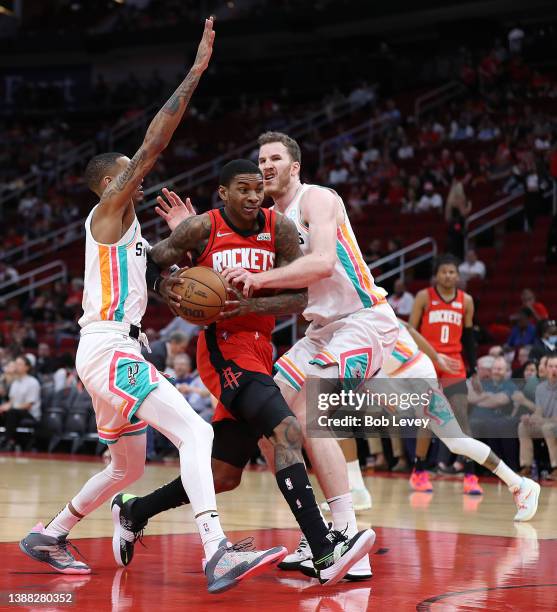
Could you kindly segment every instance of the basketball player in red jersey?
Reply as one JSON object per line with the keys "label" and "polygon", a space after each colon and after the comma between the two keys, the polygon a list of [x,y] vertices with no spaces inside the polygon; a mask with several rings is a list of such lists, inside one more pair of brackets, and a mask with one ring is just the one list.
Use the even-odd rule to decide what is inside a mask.
{"label": "basketball player in red jersey", "polygon": [[[233,298],[227,302],[228,308],[217,322],[210,325],[200,334],[197,350],[197,363],[200,376],[207,388],[219,401],[214,417],[213,472],[216,492],[229,490],[239,485],[244,467],[257,450],[259,437],[265,436],[274,447],[275,474],[278,486],[309,542],[322,584],[333,584],[342,579],[352,565],[369,553],[375,539],[373,529],[363,530],[350,539],[337,531],[330,531],[319,512],[301,453],[303,438],[301,428],[272,378],[272,355],[271,334],[275,325],[274,316],[304,311],[307,303],[307,291],[303,289],[286,290],[276,294],[245,297],[237,289],[230,289]],[[181,259],[186,251],[192,253],[195,264],[211,267],[219,273],[226,267],[243,266],[255,274],[287,264],[301,255],[296,225],[278,212],[261,208],[264,195],[262,174],[258,167],[248,160],[236,160],[224,166],[221,172],[219,194],[224,203],[224,208],[188,217],[176,227],[169,238],[154,246],[149,255],[158,266],[165,268]],[[115,551],[127,546],[126,557],[118,553],[116,562],[127,566],[133,552],[133,542],[150,517],[167,509],[189,502],[179,478],[143,498],[121,494],[112,501],[120,506],[120,519],[115,525]]]}
{"label": "basketball player in red jersey", "polygon": [[[410,325],[419,330],[437,352],[450,358],[457,367],[457,374],[445,372],[436,364],[438,378],[464,432],[471,435],[468,423],[468,406],[466,380],[467,374],[462,354],[464,350],[470,373],[476,372],[476,354],[472,328],[473,324],[474,304],[472,297],[456,287],[459,280],[458,261],[453,255],[444,255],[437,260],[435,268],[435,286],[418,291],[409,320]],[[432,487],[428,474],[425,470],[425,461],[429,448],[431,437],[429,430],[423,430],[417,435],[415,465],[409,482],[414,490],[431,493]],[[474,464],[470,459],[464,459],[464,493],[471,495],[481,495],[483,492],[474,471]]]}

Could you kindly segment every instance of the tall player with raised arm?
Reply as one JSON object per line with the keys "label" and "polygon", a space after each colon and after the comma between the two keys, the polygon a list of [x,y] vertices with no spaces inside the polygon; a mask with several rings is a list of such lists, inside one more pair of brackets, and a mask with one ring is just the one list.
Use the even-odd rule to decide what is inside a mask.
{"label": "tall player with raised arm", "polygon": [[[302,256],[285,266],[257,274],[238,268],[225,270],[224,274],[230,282],[242,284],[245,296],[252,290],[308,287],[308,304],[303,314],[310,324],[305,336],[277,361],[275,378],[289,406],[306,430],[306,377],[336,379],[370,378],[381,368],[385,359],[391,352],[398,336],[398,322],[385,298],[386,292],[377,286],[363,258],[352,229],[342,199],[334,191],[317,185],[303,184],[300,179],[301,151],[295,140],[282,133],[268,132],[260,136],[259,165],[263,173],[265,193],[273,199],[274,208],[293,221],[298,231]],[[350,492],[345,459],[335,439],[305,437],[304,445],[329,504],[335,530],[346,530],[349,537],[358,531]],[[371,577],[370,560],[366,557],[351,568],[349,577]],[[309,550],[295,552],[287,562],[291,565],[312,557]]]}
{"label": "tall player with raised arm", "polygon": [[207,561],[204,569],[210,592],[219,592],[233,587],[240,581],[282,558],[287,551],[282,547],[261,551],[249,551],[230,545],[221,527],[216,504],[211,467],[212,428],[199,417],[179,392],[142,357],[139,343],[145,340],[140,327],[147,303],[146,266],[147,246],[135,213],[135,202],[142,198],[141,183],[171,139],[210,60],[214,40],[213,20],[206,19],[203,36],[193,66],[184,80],[150,123],[142,145],[131,160],[118,153],[99,154],[89,162],[86,171],[88,185],[100,198],[86,220],[85,284],[81,336],[76,359],[76,370],[92,398],[100,440],[109,445],[111,462],[105,469],[88,480],[79,492],[46,527],[39,523],[20,543],[21,550],[34,559],[46,563],[61,573],[84,574],[92,570],[84,563],[78,562],[68,549],[67,537],[71,529],[83,518],[142,475],[145,463],[145,432],[148,423],[162,432],[179,450],[182,483],[190,499]]}

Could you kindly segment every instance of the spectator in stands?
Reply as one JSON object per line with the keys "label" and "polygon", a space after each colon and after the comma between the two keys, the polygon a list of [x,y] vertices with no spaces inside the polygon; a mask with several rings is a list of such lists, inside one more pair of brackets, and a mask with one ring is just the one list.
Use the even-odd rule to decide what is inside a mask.
{"label": "spectator in stands", "polygon": [[553,320],[546,320],[539,323],[540,332],[539,337],[535,339],[529,357],[530,359],[539,360],[544,356],[549,355],[557,350],[557,323]]}
{"label": "spectator in stands", "polygon": [[19,278],[19,274],[15,268],[6,264],[2,261],[0,261],[0,286],[2,289],[1,293],[7,293],[12,290],[16,288]]}
{"label": "spectator in stands", "polygon": [[467,282],[471,279],[475,278],[484,279],[486,274],[486,268],[484,263],[478,259],[475,249],[469,249],[466,254],[464,262],[458,268],[461,279]]}
{"label": "spectator in stands", "polygon": [[189,322],[178,316],[171,320],[171,322],[159,331],[159,338],[162,340],[168,340],[171,334],[175,332],[180,332],[188,337],[188,342],[199,333],[200,326]]}
{"label": "spectator in stands", "polygon": [[16,377],[16,367],[15,360],[11,359],[4,364],[2,372],[0,376],[0,404],[8,401],[9,397],[9,393],[10,387]]}
{"label": "spectator in stands", "polygon": [[51,352],[49,344],[42,342],[38,344],[37,356],[37,360],[36,364],[35,369],[36,374],[41,375],[46,375],[54,373],[56,369],[56,364],[55,359],[51,356]]}
{"label": "spectator in stands", "polygon": [[12,383],[9,390],[9,400],[0,405],[0,413],[6,429],[6,439],[3,450],[10,451],[15,450],[16,438],[16,429],[22,421],[36,423],[40,418],[41,397],[39,381],[35,377],[30,375],[31,364],[28,358],[21,356],[15,360],[15,379]]}
{"label": "spectator in stands", "polygon": [[505,353],[505,352],[502,346],[498,345],[495,345],[489,348],[488,355],[494,358],[497,357],[504,357]]}
{"label": "spectator in stands", "polygon": [[462,114],[458,121],[452,121],[449,135],[449,139],[458,141],[467,140],[474,138],[475,132],[473,127],[467,118]]}
{"label": "spectator in stands", "polygon": [[75,358],[71,354],[66,352],[61,355],[57,360],[57,368],[53,376],[53,390],[56,392],[67,387],[68,384],[73,385],[77,379],[77,373],[75,369]]}
{"label": "spectator in stands", "polygon": [[178,353],[174,359],[174,373],[175,385],[195,411],[205,420],[210,422],[213,414],[213,409],[209,392],[203,384],[197,371],[192,372],[191,358],[186,353]]}
{"label": "spectator in stands", "polygon": [[346,183],[350,177],[350,173],[349,168],[347,164],[339,164],[332,168],[329,173],[328,178],[328,184],[334,186]]}
{"label": "spectator in stands", "polygon": [[396,315],[407,320],[411,312],[414,301],[414,296],[406,290],[406,288],[403,278],[398,278],[394,284],[393,293],[388,298],[388,302],[393,309]]}
{"label": "spectator in stands", "polygon": [[163,372],[168,368],[172,368],[174,358],[177,354],[186,352],[189,341],[189,337],[184,333],[176,331],[171,334],[167,340],[160,340],[154,343],[151,347],[151,354],[143,347],[142,353],[146,360],[151,362],[159,371]]}
{"label": "spectator in stands", "polygon": [[540,382],[541,382],[537,375],[538,371],[536,362],[532,361],[527,361],[523,366],[513,373],[513,380],[519,389],[514,393],[512,397],[515,408],[513,412],[513,416],[521,417],[536,412],[535,395],[535,391]]}
{"label": "spectator in stands", "polygon": [[547,479],[557,480],[557,355],[550,355],[547,360],[547,379],[537,386],[535,394],[536,411],[532,414],[522,416],[518,431],[520,443],[520,465],[522,474],[529,474],[534,460],[533,445],[533,438],[544,438],[548,451],[552,470]]}
{"label": "spectator in stands", "polygon": [[508,368],[506,360],[502,357],[498,357],[493,360],[490,378],[476,381],[469,386],[468,398],[472,408],[470,415],[470,427],[474,437],[489,439],[492,449],[503,458],[507,465],[516,467],[518,451],[516,440],[518,420],[510,415],[514,408],[511,398],[517,389],[513,382],[507,378]]}
{"label": "spectator in stands", "polygon": [[429,181],[424,184],[424,191],[422,196],[418,202],[416,209],[417,212],[425,212],[430,210],[441,211],[443,206],[443,200],[440,194],[437,193],[432,182]]}
{"label": "spectator in stands", "polygon": [[522,291],[521,296],[522,308],[529,310],[529,315],[535,322],[549,318],[549,314],[544,304],[540,302],[536,301],[536,297],[534,293],[531,289],[526,288]]}
{"label": "spectator in stands", "polygon": [[531,345],[525,345],[516,350],[516,357],[512,365],[514,368],[512,374],[512,378],[521,378],[523,373],[525,364],[529,361],[529,356],[531,349]]}
{"label": "spectator in stands", "polygon": [[403,160],[410,159],[414,157],[414,149],[412,145],[408,141],[406,137],[404,137],[397,152],[398,159]]}
{"label": "spectator in stands", "polygon": [[522,308],[516,316],[516,322],[506,343],[507,347],[516,348],[527,345],[532,345],[536,338],[536,328],[530,321],[528,309]]}

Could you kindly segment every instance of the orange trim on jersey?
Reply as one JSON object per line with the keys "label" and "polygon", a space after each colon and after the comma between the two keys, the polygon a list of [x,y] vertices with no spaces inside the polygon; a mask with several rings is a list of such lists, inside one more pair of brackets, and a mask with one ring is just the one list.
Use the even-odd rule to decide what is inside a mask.
{"label": "orange trim on jersey", "polygon": [[390,377],[394,376],[406,370],[411,366],[415,364],[422,358],[423,354],[420,350],[415,356],[410,359],[405,363],[400,366],[400,367],[389,374],[389,378]]}
{"label": "orange trim on jersey", "polygon": [[112,300],[112,285],[111,274],[110,251],[110,247],[102,245],[98,245],[99,251],[100,272],[102,293],[102,301],[100,313],[101,320],[108,320],[108,313]]}
{"label": "orange trim on jersey", "polygon": [[385,299],[383,294],[375,290],[375,286],[369,269],[362,257],[358,246],[348,229],[348,227],[344,222],[338,229],[342,236],[345,242],[345,247],[349,252],[350,259],[352,260],[357,275],[360,280],[361,286],[370,294],[375,298],[374,302]]}
{"label": "orange trim on jersey", "polygon": [[277,362],[280,362],[288,367],[289,370],[292,370],[291,374],[296,376],[298,382],[303,385],[306,375],[297,367],[293,361],[289,359],[286,355],[282,355]]}

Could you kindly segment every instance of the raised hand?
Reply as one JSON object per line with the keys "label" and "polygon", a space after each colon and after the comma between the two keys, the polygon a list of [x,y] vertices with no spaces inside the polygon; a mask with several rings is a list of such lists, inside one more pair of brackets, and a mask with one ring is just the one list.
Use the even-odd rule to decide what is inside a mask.
{"label": "raised hand", "polygon": [[196,215],[196,213],[188,197],[185,202],[173,191],[169,191],[167,188],[163,188],[162,192],[166,199],[161,196],[156,197],[159,205],[155,207],[155,212],[165,220],[172,232],[181,222],[190,217]]}
{"label": "raised hand", "polygon": [[213,29],[214,18],[212,16],[205,20],[205,26],[203,34],[192,69],[199,73],[203,72],[207,69],[212,53],[214,39],[215,37],[215,33]]}

